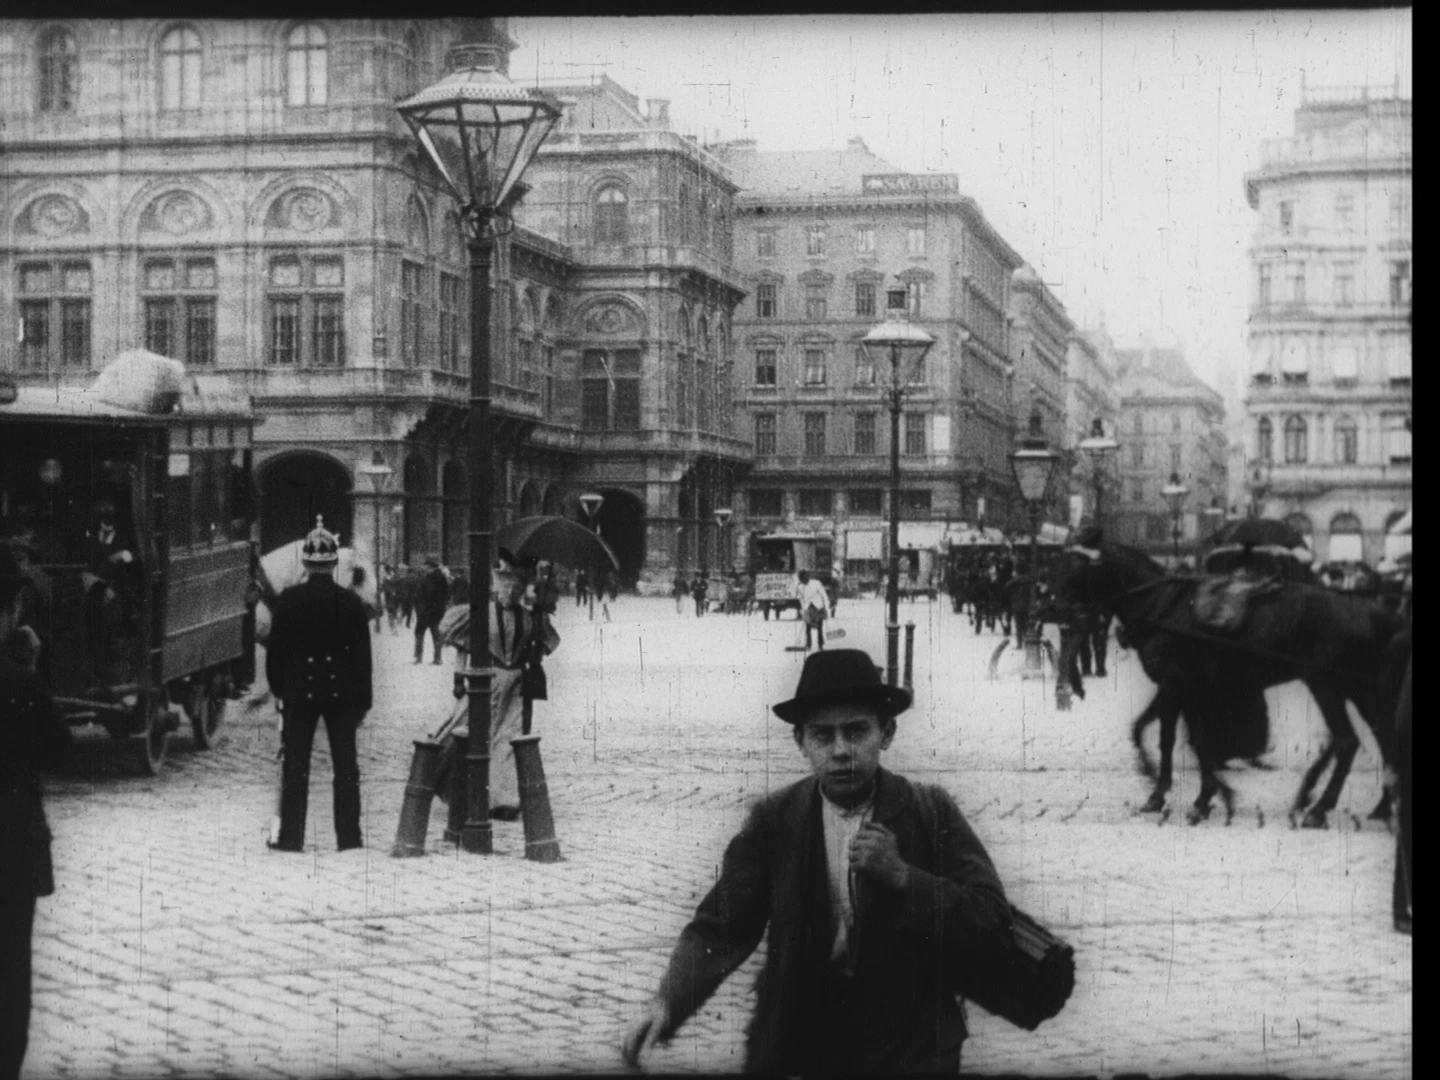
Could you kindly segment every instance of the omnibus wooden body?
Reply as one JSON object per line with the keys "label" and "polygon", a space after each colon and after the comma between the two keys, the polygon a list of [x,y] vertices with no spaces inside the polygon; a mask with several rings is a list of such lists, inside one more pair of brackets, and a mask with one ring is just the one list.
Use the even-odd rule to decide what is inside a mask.
{"label": "omnibus wooden body", "polygon": [[[182,711],[192,723],[197,747],[209,748],[227,702],[254,678],[254,578],[252,456],[254,419],[248,403],[198,394],[193,384],[168,411],[158,414],[107,404],[88,392],[49,387],[14,387],[0,406],[0,518],[26,528],[34,565],[48,578],[50,598],[42,671],[65,715],[73,724],[100,724],[116,739],[133,738],[143,770],[153,775],[161,766]],[[119,597],[92,555],[96,505],[102,498],[115,503],[120,532],[134,553],[130,595]]]}

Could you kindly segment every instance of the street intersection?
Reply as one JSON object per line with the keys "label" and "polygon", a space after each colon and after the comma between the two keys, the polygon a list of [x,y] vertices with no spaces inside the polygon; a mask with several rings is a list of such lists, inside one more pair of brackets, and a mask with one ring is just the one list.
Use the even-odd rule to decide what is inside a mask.
{"label": "street intersection", "polygon": [[[803,658],[795,622],[677,612],[671,601],[621,597],[608,624],[562,606],[559,650],[548,665],[551,699],[535,708],[562,863],[526,862],[521,824],[496,823],[494,856],[465,855],[443,841],[445,806],[436,802],[425,858],[390,858],[413,742],[450,712],[450,668],[411,664],[409,635],[378,634],[376,706],[360,733],[365,849],[335,851],[325,741],[316,739],[306,851],[298,856],[267,852],[262,841],[277,798],[276,716],[269,704],[232,705],[216,749],[200,754],[180,735],[160,777],[134,777],[128,754],[99,734],[83,734],[75,769],[48,786],[59,892],[39,903],[29,1077],[153,1076],[294,1077],[622,1071],[617,1046],[623,1027],[656,986],[673,940],[706,890],[749,799],[803,776],[803,759],[768,705],[791,695]],[[1218,1072],[1393,1078],[1412,1074],[1412,943],[1390,927],[1394,837],[1364,816],[1380,792],[1379,762],[1369,737],[1328,831],[1292,830],[1285,814],[1304,766],[1321,751],[1325,727],[1298,685],[1271,692],[1273,772],[1235,769],[1236,821],[1184,825],[1182,812],[1199,785],[1188,751],[1179,754],[1170,820],[1134,813],[1149,791],[1135,770],[1128,725],[1152,690],[1132,655],[1120,653],[1070,712],[1056,712],[1052,684],[985,670],[999,637],[976,634],[944,604],[903,605],[915,625],[915,709],[903,717],[887,766],[949,788],[992,855],[1012,900],[1076,946],[1077,988],[1060,1016],[1028,1034],[974,1007],[962,1071],[1038,1075]],[[757,954],[650,1064],[661,1073],[738,1070]],[[841,601],[837,642],[884,656],[880,602]]]}

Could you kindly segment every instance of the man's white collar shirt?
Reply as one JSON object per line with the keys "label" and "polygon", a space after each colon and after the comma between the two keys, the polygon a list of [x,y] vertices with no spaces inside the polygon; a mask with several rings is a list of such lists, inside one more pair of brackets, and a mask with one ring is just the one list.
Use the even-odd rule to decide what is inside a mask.
{"label": "man's white collar shirt", "polygon": [[848,955],[854,921],[854,874],[851,864],[850,845],[863,825],[871,819],[874,801],[868,801],[852,809],[843,809],[822,794],[822,818],[825,840],[831,909],[837,930],[831,953],[831,960],[845,963],[847,974],[854,958]]}

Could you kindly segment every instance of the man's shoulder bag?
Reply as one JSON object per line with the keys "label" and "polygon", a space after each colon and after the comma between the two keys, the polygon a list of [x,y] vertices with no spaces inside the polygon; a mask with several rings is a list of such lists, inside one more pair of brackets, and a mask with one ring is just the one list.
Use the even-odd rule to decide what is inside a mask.
{"label": "man's shoulder bag", "polygon": [[[1008,940],[997,948],[976,955],[966,964],[957,989],[964,998],[1019,1027],[1031,1031],[1063,1009],[1075,986],[1074,948],[1017,907],[1010,904],[1011,928]],[[932,801],[932,791],[925,785],[915,785],[927,828],[933,836],[937,817]]]}

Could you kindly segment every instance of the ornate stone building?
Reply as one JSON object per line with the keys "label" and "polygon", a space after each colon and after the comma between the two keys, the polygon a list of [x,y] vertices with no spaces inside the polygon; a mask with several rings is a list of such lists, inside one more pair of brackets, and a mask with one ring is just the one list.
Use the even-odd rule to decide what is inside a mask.
{"label": "ornate stone building", "polygon": [[750,295],[735,313],[736,389],[746,438],[754,445],[755,467],[745,482],[745,498],[735,507],[740,558],[747,534],[785,528],[834,537],[834,556],[854,582],[879,577],[888,507],[889,413],[882,391],[889,372],[874,369],[858,347],[861,337],[885,315],[886,289],[904,286],[912,320],[937,340],[903,400],[901,547],[928,547],[942,541],[947,525],[987,517],[991,524],[1006,523],[1013,489],[1008,460],[1015,431],[1011,327],[1012,276],[1022,259],[989,224],[974,201],[960,193],[954,175],[903,175],[854,138],[840,151],[759,151],[750,140],[716,147],[741,189],[736,201],[735,256]]}
{"label": "ornate stone building", "polygon": [[[1018,421],[1025,425],[1031,413],[1038,412],[1046,439],[1054,450],[1062,453],[1069,445],[1067,366],[1068,355],[1075,328],[1062,303],[1029,264],[1024,264],[1013,272],[1011,294],[1011,353],[1014,363],[1016,389],[1014,407]],[[1053,479],[1045,509],[1045,520],[1063,523],[1069,518],[1068,483]],[[1028,527],[1028,515],[1010,522],[1011,529],[1023,533]]]}
{"label": "ornate stone building", "polygon": [[1384,553],[1384,533],[1412,503],[1411,409],[1412,149],[1411,102],[1389,87],[1307,88],[1295,117],[1295,135],[1262,144],[1260,167],[1245,177],[1247,198],[1260,217],[1251,250],[1255,287],[1249,323],[1250,375],[1245,404],[1249,420],[1247,478],[1253,511],[1287,519],[1309,535],[1318,560],[1379,562]]}
{"label": "ornate stone building", "polygon": [[[451,199],[433,187],[393,103],[438,79],[465,20],[135,20],[17,20],[0,23],[0,114],[7,166],[0,176],[0,275],[9,285],[0,321],[0,361],[28,381],[86,384],[111,356],[138,345],[181,359],[202,382],[221,381],[251,395],[261,420],[255,447],[263,548],[300,536],[316,514],[367,549],[378,528],[381,559],[410,561],[434,552],[453,565],[466,562],[469,273]],[[742,292],[727,262],[733,185],[716,159],[668,129],[662,102],[642,114],[631,96],[607,81],[556,90],[567,100],[567,117],[527,177],[533,190],[515,231],[498,246],[493,325],[496,520],[537,511],[575,513],[576,496],[593,487],[608,495],[600,520],[631,578],[667,579],[677,543],[697,543],[701,524],[749,461],[746,445],[726,431],[728,396],[716,388],[729,362],[729,314]],[[377,494],[359,471],[378,453],[394,474]],[[506,19],[480,20],[504,45]]]}
{"label": "ornate stone building", "polygon": [[1113,342],[1103,327],[1093,330],[1078,330],[1071,333],[1068,343],[1065,370],[1065,445],[1068,449],[1069,486],[1072,519],[1096,521],[1096,499],[1101,500],[1100,513],[1101,522],[1116,509],[1116,450],[1108,455],[1093,459],[1078,451],[1079,444],[1090,436],[1093,422],[1100,419],[1104,435],[1116,439],[1119,419],[1119,406],[1116,384],[1117,355]]}

